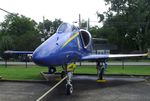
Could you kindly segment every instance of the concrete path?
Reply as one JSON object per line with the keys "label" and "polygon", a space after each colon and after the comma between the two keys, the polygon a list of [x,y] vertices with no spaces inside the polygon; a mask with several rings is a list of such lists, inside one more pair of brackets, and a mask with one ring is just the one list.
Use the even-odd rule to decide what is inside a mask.
{"label": "concrete path", "polygon": [[[150,101],[150,92],[149,94],[150,88],[150,83],[149,78],[145,79],[146,78],[120,77],[104,77],[106,78],[108,82],[106,83],[97,83],[96,81],[97,77],[95,76],[80,76],[76,75],[78,76],[74,76],[73,80],[74,90],[73,94],[71,96],[67,96],[65,92],[65,86],[66,82],[65,81],[55,89],[42,100],[43,101]],[[54,85],[54,82],[48,83],[37,83],[17,82],[5,82],[1,81],[0,84],[0,101],[34,101],[43,94]]]}

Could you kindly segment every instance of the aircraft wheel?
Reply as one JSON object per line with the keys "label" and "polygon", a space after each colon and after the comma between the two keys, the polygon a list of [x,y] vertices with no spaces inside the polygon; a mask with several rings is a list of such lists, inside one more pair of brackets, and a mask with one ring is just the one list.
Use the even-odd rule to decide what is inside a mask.
{"label": "aircraft wheel", "polygon": [[72,84],[67,84],[66,87],[66,91],[67,95],[71,95],[73,92],[73,88]]}
{"label": "aircraft wheel", "polygon": [[100,80],[103,80],[104,70],[104,68],[102,68],[100,72]]}
{"label": "aircraft wheel", "polygon": [[49,69],[49,73],[52,74],[56,72],[56,68],[52,67],[50,68]]}

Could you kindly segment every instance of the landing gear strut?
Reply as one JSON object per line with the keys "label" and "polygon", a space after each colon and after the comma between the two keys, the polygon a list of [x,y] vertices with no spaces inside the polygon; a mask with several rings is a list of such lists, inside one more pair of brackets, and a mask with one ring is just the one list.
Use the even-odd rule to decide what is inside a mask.
{"label": "landing gear strut", "polygon": [[73,92],[73,87],[72,83],[71,79],[72,81],[73,72],[71,71],[67,73],[67,78],[66,91],[67,95],[71,95]]}
{"label": "landing gear strut", "polygon": [[107,81],[103,79],[104,72],[107,67],[107,65],[106,61],[100,62],[102,61],[97,61],[97,67],[98,73],[97,71],[98,75],[98,79],[97,82],[105,82]]}

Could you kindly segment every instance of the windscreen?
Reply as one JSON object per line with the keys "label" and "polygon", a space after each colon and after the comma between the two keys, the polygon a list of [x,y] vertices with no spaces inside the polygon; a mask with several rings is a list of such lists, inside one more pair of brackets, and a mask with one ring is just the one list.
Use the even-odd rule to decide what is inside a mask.
{"label": "windscreen", "polygon": [[73,31],[78,30],[78,28],[73,25],[71,25],[67,23],[63,23],[58,27],[57,32],[58,33],[69,33]]}
{"label": "windscreen", "polygon": [[62,23],[57,30],[58,33],[67,33],[72,31],[72,26],[70,24],[66,23]]}

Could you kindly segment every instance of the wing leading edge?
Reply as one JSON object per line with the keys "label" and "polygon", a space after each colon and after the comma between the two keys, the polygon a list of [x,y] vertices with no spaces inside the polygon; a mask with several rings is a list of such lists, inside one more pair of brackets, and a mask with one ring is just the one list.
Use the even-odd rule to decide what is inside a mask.
{"label": "wing leading edge", "polygon": [[33,51],[12,51],[8,50],[8,51],[3,52],[6,54],[33,54]]}
{"label": "wing leading edge", "polygon": [[93,54],[85,56],[82,57],[81,60],[95,60],[102,59],[115,58],[121,58],[134,57],[141,57],[148,56],[148,54],[146,53],[144,54]]}

